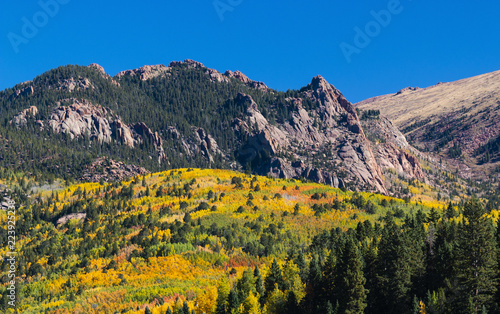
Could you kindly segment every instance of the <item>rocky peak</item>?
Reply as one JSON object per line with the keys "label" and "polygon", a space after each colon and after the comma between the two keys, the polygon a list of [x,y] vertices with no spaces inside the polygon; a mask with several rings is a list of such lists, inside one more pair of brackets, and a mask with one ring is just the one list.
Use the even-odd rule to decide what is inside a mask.
{"label": "rocky peak", "polygon": [[94,69],[103,75],[106,75],[106,73],[103,67],[96,63],[93,63],[88,66],[88,67]]}
{"label": "rocky peak", "polygon": [[263,90],[267,90],[268,88],[263,82],[251,80],[246,75],[239,71],[238,70],[233,72],[229,70],[228,70],[223,74],[228,77],[236,79],[242,82],[249,87]]}
{"label": "rocky peak", "polygon": [[100,75],[106,79],[107,79],[111,80],[111,83],[116,86],[120,86],[120,84],[108,74],[105,71],[103,67],[96,63],[93,63],[88,66],[88,68],[90,68],[96,70]]}
{"label": "rocky peak", "polygon": [[167,75],[167,73],[171,69],[162,64],[157,65],[146,65],[137,69],[121,71],[114,77],[120,79],[126,76],[138,76],[140,80],[144,81],[158,76]]}
{"label": "rocky peak", "polygon": [[[318,103],[318,108],[309,111],[305,110],[302,104],[302,100],[297,98],[288,98],[284,100],[294,109],[290,114],[290,119],[276,125],[270,124],[266,118],[262,115],[256,102],[248,95],[239,93],[234,100],[248,109],[243,116],[233,121],[233,128],[238,137],[245,140],[238,151],[238,158],[242,164],[255,163],[260,165],[257,171],[261,174],[287,178],[305,178],[339,187],[344,186],[345,182],[355,184],[365,184],[380,192],[387,193],[384,183],[382,174],[371,149],[370,143],[364,135],[356,112],[350,103],[332,86],[322,78],[317,76],[305,91],[305,95]],[[341,178],[336,165],[340,165],[347,175]],[[282,155],[290,155],[301,162],[296,164]]]}
{"label": "rocky peak", "polygon": [[330,84],[320,75],[316,75],[312,80],[310,84],[312,89],[316,90],[321,89],[325,90],[326,89],[330,87]]}
{"label": "rocky peak", "polygon": [[364,135],[362,127],[361,127],[357,113],[353,105],[348,101],[345,98],[340,91],[326,81],[322,76],[318,75],[312,79],[311,83],[305,88],[306,95],[311,99],[319,103],[318,113],[323,122],[329,127],[336,127],[340,118],[344,117],[351,132]]}
{"label": "rocky peak", "polygon": [[251,96],[243,93],[238,93],[235,100],[240,104],[247,107],[246,116],[247,120],[253,125],[246,128],[249,128],[253,126],[258,128],[258,130],[263,130],[267,128],[269,124],[267,120],[261,113],[258,109],[257,103],[253,99]]}
{"label": "rocky peak", "polygon": [[169,67],[174,67],[178,66],[183,65],[183,64],[188,66],[188,68],[205,68],[205,66],[200,62],[189,59],[185,59],[184,61],[172,61],[169,65]]}

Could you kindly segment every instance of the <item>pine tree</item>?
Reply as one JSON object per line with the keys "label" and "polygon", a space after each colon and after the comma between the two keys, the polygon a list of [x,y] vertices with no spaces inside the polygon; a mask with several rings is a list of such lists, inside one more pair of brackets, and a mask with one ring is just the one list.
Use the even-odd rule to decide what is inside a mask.
{"label": "pine tree", "polygon": [[484,208],[477,199],[472,199],[465,204],[463,210],[464,222],[460,225],[459,240],[459,253],[458,257],[459,265],[459,272],[458,277],[460,281],[463,299],[467,300],[471,296],[476,313],[484,306],[491,308],[493,301],[493,297],[497,289],[497,261],[496,242],[492,220],[485,216],[485,212]]}
{"label": "pine tree", "polygon": [[181,310],[182,314],[190,314],[189,306],[188,305],[186,301],[184,301],[183,303],[182,312]]}
{"label": "pine tree", "polygon": [[381,241],[379,245],[379,252],[377,260],[377,284],[375,288],[380,295],[377,300],[378,312],[401,313],[405,313],[410,311],[411,298],[408,296],[411,289],[411,274],[409,245],[411,245],[392,218],[386,220],[386,225],[383,230]]}
{"label": "pine tree", "polygon": [[274,259],[269,271],[264,281],[265,292],[266,298],[274,289],[276,283],[278,286],[278,288],[282,288],[283,284],[283,280],[281,268],[278,263],[276,259]]}
{"label": "pine tree", "polygon": [[333,303],[337,300],[337,296],[335,288],[336,288],[335,282],[337,279],[337,270],[335,261],[336,261],[335,255],[333,251],[331,251],[326,260],[322,268],[321,296],[320,297],[323,301],[326,300]]}
{"label": "pine tree", "polygon": [[419,301],[416,295],[414,295],[413,302],[412,314],[419,314],[420,312],[420,306]]}
{"label": "pine tree", "polygon": [[232,313],[237,311],[240,305],[240,300],[239,302],[238,294],[235,290],[231,290],[228,296],[228,302],[227,300],[228,305],[227,310],[228,313]]}
{"label": "pine tree", "polygon": [[455,209],[454,209],[452,204],[451,201],[450,201],[446,209],[445,215],[448,219],[456,217],[456,214]]}
{"label": "pine tree", "polygon": [[218,295],[217,298],[216,305],[216,309],[215,313],[218,314],[226,314],[227,312],[227,302],[228,296],[230,292],[230,286],[228,280],[226,276],[224,276],[219,283],[217,290]]}
{"label": "pine tree", "polygon": [[302,281],[304,283],[306,282],[308,274],[306,262],[304,258],[304,256],[301,250],[300,250],[295,259],[294,262],[299,268],[300,270],[300,274],[299,274]]}
{"label": "pine tree", "polygon": [[325,312],[327,314],[334,314],[334,309],[332,303],[329,301],[327,301]]}
{"label": "pine tree", "polygon": [[336,296],[339,302],[341,311],[342,313],[351,314],[356,314],[363,313],[367,305],[366,302],[367,292],[364,286],[366,281],[363,272],[363,265],[360,252],[353,239],[350,236],[346,241],[339,257],[336,267],[336,278],[335,282],[337,295]]}
{"label": "pine tree", "polygon": [[294,292],[293,291],[289,291],[287,295],[286,305],[285,306],[285,310],[287,314],[299,314],[300,312],[300,310],[298,305],[298,301]]}
{"label": "pine tree", "polygon": [[264,290],[263,282],[261,277],[259,268],[256,266],[254,270],[255,289],[256,292],[259,296],[261,304],[263,304]]}
{"label": "pine tree", "polygon": [[307,283],[306,287],[307,293],[307,300],[312,304],[320,304],[321,297],[322,293],[321,289],[322,285],[322,274],[319,261],[315,254],[310,262]]}
{"label": "pine tree", "polygon": [[245,300],[248,296],[250,292],[256,292],[254,278],[252,270],[248,268],[244,270],[244,271],[241,278],[238,281],[236,285],[239,300]]}

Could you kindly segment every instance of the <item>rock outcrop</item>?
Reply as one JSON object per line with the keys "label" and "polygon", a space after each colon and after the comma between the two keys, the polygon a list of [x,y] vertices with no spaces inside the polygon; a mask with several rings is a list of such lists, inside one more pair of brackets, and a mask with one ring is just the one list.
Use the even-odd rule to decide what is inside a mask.
{"label": "rock outcrop", "polygon": [[75,90],[82,90],[93,89],[95,88],[91,81],[87,78],[82,77],[78,77],[76,78],[72,77],[58,82],[59,83],[55,86],[51,86],[57,90],[73,92]]}
{"label": "rock outcrop", "polygon": [[21,111],[21,112],[14,116],[10,123],[14,123],[19,127],[24,125],[27,124],[27,119],[31,117],[34,119],[38,112],[38,108],[35,106],[30,106],[30,107]]}
{"label": "rock outcrop", "polygon": [[[90,101],[71,98],[56,103],[56,107],[52,111],[47,121],[37,121],[38,124],[42,126],[46,124],[56,133],[64,133],[69,135],[71,139],[88,136],[89,140],[108,143],[115,141],[133,148],[142,143],[147,139],[153,144],[158,154],[158,161],[161,162],[165,160],[165,155],[163,147],[163,141],[157,132],[151,131],[146,124],[141,122],[127,125],[121,121],[119,117],[111,111],[99,105],[91,103]],[[22,111],[14,117],[11,121],[20,126],[26,124],[28,116],[35,116],[38,111],[36,107],[33,106]]]}
{"label": "rock outcrop", "polygon": [[89,166],[85,168],[82,175],[80,179],[87,182],[97,182],[101,181],[108,182],[121,181],[127,178],[139,175],[144,175],[150,173],[145,168],[134,165],[128,165],[121,162],[117,162],[111,159],[102,157],[95,160]]}
{"label": "rock outcrop", "polygon": [[[25,87],[24,88],[16,89],[13,94],[10,95],[10,100],[16,99],[17,98],[21,96],[29,96],[34,94],[34,87],[31,85]],[[23,85],[32,82],[30,81],[22,84],[19,85]]]}
{"label": "rock outcrop", "polygon": [[115,77],[118,79],[128,76],[132,76],[132,77],[136,76],[143,81],[160,76],[164,76],[169,75],[170,68],[162,64],[158,65],[146,65],[137,69],[121,71]]}
{"label": "rock outcrop", "polygon": [[399,175],[410,179],[414,178],[420,181],[426,181],[427,179],[423,171],[419,161],[416,155],[422,155],[416,149],[409,145],[405,137],[387,118],[381,117],[373,119],[367,119],[360,122],[368,138],[373,142],[372,147],[373,151],[378,163],[382,169],[392,169]]}
{"label": "rock outcrop", "polygon": [[236,79],[242,82],[246,85],[252,88],[263,90],[268,90],[268,87],[262,82],[258,81],[254,81],[248,78],[246,75],[239,71],[235,71],[233,72],[229,70],[228,70],[223,74],[228,77]]}
{"label": "rock outcrop", "polygon": [[[354,107],[344,97],[341,93],[320,76],[316,76],[305,89],[305,95],[318,105],[316,109],[307,111],[303,108],[301,99],[288,98],[287,102],[295,108],[291,113],[291,119],[280,124],[271,125],[258,109],[258,105],[249,95],[239,94],[234,101],[247,107],[246,116],[233,120],[233,128],[238,137],[244,140],[238,152],[238,158],[242,164],[252,164],[257,165],[259,173],[286,178],[304,178],[337,186],[351,185],[356,186],[364,185],[379,192],[387,193],[384,183],[382,172],[371,149],[370,141],[366,138]],[[293,158],[301,162],[292,162]]]}
{"label": "rock outcrop", "polygon": [[192,126],[190,134],[183,135],[173,126],[167,127],[167,140],[174,141],[180,145],[181,149],[180,156],[185,155],[191,157],[200,154],[212,164],[215,160],[215,155],[222,155],[225,159],[226,155],[220,148],[216,140],[203,128]]}
{"label": "rock outcrop", "polygon": [[110,80],[112,84],[119,87],[120,85],[119,83],[108,74],[105,71],[103,67],[98,64],[94,63],[93,63],[88,66],[88,67],[95,70],[104,78]]}
{"label": "rock outcrop", "polygon": [[163,77],[170,76],[172,71],[177,67],[186,66],[191,69],[204,69],[206,74],[209,75],[212,81],[223,82],[228,82],[228,78],[217,71],[213,69],[207,68],[201,63],[190,59],[186,59],[185,61],[173,61],[167,66],[162,64],[158,65],[146,65],[137,69],[123,71],[118,73],[115,77],[118,79],[128,76],[137,76],[140,80],[145,81],[157,77]]}
{"label": "rock outcrop", "polygon": [[88,101],[78,101],[75,99],[70,99],[71,105],[68,106],[64,105],[60,102],[56,103],[57,107],[53,109],[49,119],[48,124],[55,133],[67,133],[72,139],[79,137],[88,136],[90,140],[96,140],[100,142],[111,142],[113,138],[113,134],[110,121],[113,118],[107,109],[93,104]]}
{"label": "rock outcrop", "polygon": [[217,143],[213,137],[209,134],[202,128],[198,128],[194,127],[194,132],[196,136],[196,140],[199,148],[202,154],[203,155],[208,158],[210,162],[214,162],[214,158],[213,158],[215,154],[223,154],[219,148]]}

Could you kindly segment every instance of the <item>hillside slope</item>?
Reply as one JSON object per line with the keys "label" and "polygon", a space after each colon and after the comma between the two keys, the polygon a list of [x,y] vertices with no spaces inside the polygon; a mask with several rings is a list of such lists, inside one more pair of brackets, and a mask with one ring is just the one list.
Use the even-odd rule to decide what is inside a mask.
{"label": "hillside slope", "polygon": [[358,109],[369,110],[380,110],[381,114],[395,123],[412,144],[421,150],[432,152],[438,156],[447,160],[455,166],[463,177],[485,179],[494,174],[500,159],[500,70],[454,82],[442,83],[426,88],[406,88],[394,94],[375,97],[360,102],[355,105]]}
{"label": "hillside slope", "polygon": [[[283,265],[287,255],[300,264],[299,251],[304,263],[313,259],[313,251],[330,242],[321,239],[328,234],[339,234],[350,228],[368,228],[365,235],[379,233],[378,221],[389,212],[399,223],[406,213],[418,210],[429,212],[431,206],[444,207],[442,203],[435,202],[416,205],[378,194],[346,192],[320,184],[247,175],[227,170],[177,169],[114,183],[84,183],[52,191],[39,190],[34,197],[21,199],[18,193],[11,195],[18,205],[16,231],[19,250],[16,278],[24,289],[18,307],[24,313],[69,313],[73,312],[96,313],[123,311],[130,313],[143,313],[145,306],[159,310],[185,301],[196,313],[211,312],[217,301],[217,286],[226,276],[233,285],[246,268],[261,267],[263,280],[275,258]],[[293,286],[281,288],[283,292],[294,290],[299,302],[304,297],[307,278],[303,268],[300,279],[297,266],[290,264],[289,272],[284,274],[286,280],[291,280]],[[1,225],[6,227],[7,213],[0,210]],[[15,181],[4,182],[14,190]],[[0,234],[2,241],[6,240],[6,231]],[[5,287],[0,287],[0,294],[6,294]],[[6,248],[2,247],[0,254],[4,257]]]}

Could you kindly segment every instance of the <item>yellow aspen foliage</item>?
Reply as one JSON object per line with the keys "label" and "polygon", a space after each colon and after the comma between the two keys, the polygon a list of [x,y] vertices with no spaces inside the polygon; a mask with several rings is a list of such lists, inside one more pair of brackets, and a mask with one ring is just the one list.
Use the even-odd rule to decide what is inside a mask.
{"label": "yellow aspen foliage", "polygon": [[305,295],[305,288],[300,278],[300,270],[296,264],[294,264],[292,260],[288,260],[283,267],[283,278],[285,285],[289,287],[289,291],[293,291],[296,297],[299,302]]}
{"label": "yellow aspen foliage", "polygon": [[240,312],[243,314],[259,314],[261,313],[260,308],[260,306],[258,298],[258,294],[256,295],[255,296],[251,290],[248,296],[244,301],[242,305],[244,310]]}
{"label": "yellow aspen foliage", "polygon": [[424,314],[428,313],[426,311],[426,307],[424,303],[420,300],[419,305],[419,314]]}
{"label": "yellow aspen foliage", "polygon": [[199,293],[198,294],[195,300],[195,304],[197,305],[197,312],[202,313],[212,313],[214,312],[216,307],[217,293],[217,288],[213,286],[209,287],[207,287],[203,292]]}
{"label": "yellow aspen foliage", "polygon": [[275,284],[275,289],[271,292],[265,305],[265,309],[267,310],[267,313],[281,313],[284,311],[285,307],[286,300],[285,295],[280,289],[279,291],[277,284]]}

